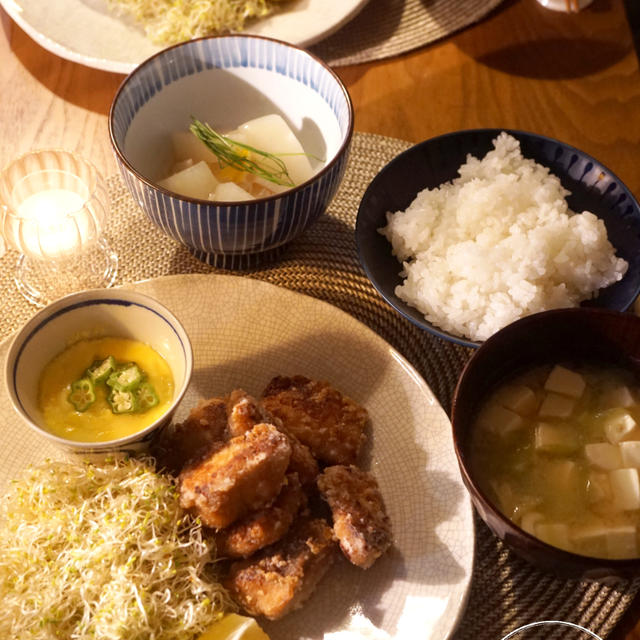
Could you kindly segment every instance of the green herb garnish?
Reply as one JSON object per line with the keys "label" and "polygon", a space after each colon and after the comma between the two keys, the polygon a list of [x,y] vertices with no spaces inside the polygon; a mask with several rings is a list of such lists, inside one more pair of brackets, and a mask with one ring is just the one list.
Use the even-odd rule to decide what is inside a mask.
{"label": "green herb garnish", "polygon": [[[228,165],[238,170],[256,175],[276,184],[291,187],[295,186],[282,159],[276,155],[233,140],[214,131],[209,125],[192,118],[192,123],[189,130],[214,153],[222,166]],[[260,157],[260,163],[250,158],[250,154]]]}

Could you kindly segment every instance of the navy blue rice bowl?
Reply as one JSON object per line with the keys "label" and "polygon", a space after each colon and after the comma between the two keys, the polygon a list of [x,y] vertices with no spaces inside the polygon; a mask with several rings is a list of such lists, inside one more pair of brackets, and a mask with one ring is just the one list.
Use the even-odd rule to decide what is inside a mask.
{"label": "navy blue rice bowl", "polygon": [[386,213],[407,209],[420,190],[436,187],[457,177],[457,170],[466,160],[468,154],[480,158],[493,148],[492,142],[503,130],[519,140],[523,155],[549,168],[571,194],[567,199],[570,208],[575,211],[589,210],[604,221],[610,241],[616,249],[616,253],[630,264],[622,280],[600,291],[596,298],[584,302],[582,306],[591,306],[623,311],[630,307],[640,292],[640,205],[624,184],[607,168],[586,153],[560,141],[534,133],[505,129],[475,129],[453,132],[418,143],[396,157],[379,172],[367,188],[359,206],[355,232],[359,258],[367,276],[380,295],[398,312],[419,327],[443,339],[475,349],[480,343],[448,333],[427,321],[421,312],[401,300],[395,293],[396,286],[402,283],[400,273],[402,265],[392,253],[391,244],[378,230],[386,224]]}

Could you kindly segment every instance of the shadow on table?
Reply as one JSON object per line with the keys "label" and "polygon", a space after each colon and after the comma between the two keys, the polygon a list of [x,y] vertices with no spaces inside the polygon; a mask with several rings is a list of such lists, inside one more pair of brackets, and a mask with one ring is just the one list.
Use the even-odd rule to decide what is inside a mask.
{"label": "shadow on table", "polygon": [[506,47],[479,57],[478,61],[488,66],[513,75],[552,80],[567,79],[590,75],[613,65],[627,54],[628,48],[617,43],[594,39],[573,40],[558,38],[549,38]]}
{"label": "shadow on table", "polygon": [[[482,64],[515,76],[553,80],[576,78],[590,75],[610,67],[626,56],[629,51],[623,32],[628,27],[623,18],[618,24],[603,20],[602,15],[612,10],[610,0],[598,0],[577,15],[545,9],[533,0],[527,3],[508,0],[497,8],[480,28],[486,30],[483,38],[478,37],[478,33],[471,30],[462,33],[455,41],[456,46]],[[535,39],[525,40],[526,34],[535,34]]]}

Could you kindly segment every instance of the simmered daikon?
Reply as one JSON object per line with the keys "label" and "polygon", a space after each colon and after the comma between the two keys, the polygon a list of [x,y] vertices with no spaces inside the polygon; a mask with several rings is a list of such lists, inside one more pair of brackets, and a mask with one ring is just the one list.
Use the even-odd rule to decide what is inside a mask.
{"label": "simmered daikon", "polygon": [[195,120],[190,131],[175,131],[171,137],[174,161],[166,177],[159,181],[159,185],[173,192],[190,197],[224,202],[249,200],[274,195],[301,184],[310,179],[315,173],[311,159],[290,127],[280,115],[270,114],[246,122],[221,136],[207,125]]}

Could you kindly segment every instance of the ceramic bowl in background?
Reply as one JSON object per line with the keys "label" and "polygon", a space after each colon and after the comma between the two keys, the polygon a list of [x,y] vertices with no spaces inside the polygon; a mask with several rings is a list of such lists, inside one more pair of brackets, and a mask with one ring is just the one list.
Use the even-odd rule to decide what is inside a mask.
{"label": "ceramic bowl in background", "polygon": [[622,366],[634,372],[640,382],[640,316],[604,309],[582,307],[541,312],[521,319],[500,330],[483,343],[468,362],[459,379],[454,395],[452,407],[452,421],[455,447],[463,480],[479,514],[493,532],[517,553],[539,568],[570,578],[600,580],[610,578],[628,578],[637,576],[640,571],[640,558],[611,560],[589,557],[562,550],[545,543],[526,532],[501,513],[493,501],[481,488],[472,462],[473,450],[471,437],[479,409],[495,388],[515,375],[538,366],[566,362]]}
{"label": "ceramic bowl in background", "polygon": [[[323,213],[334,195],[344,173],[353,130],[353,109],[347,90],[334,72],[323,62],[308,52],[286,43],[258,36],[233,35],[197,39],[165,49],[138,66],[123,82],[114,98],[109,115],[110,138],[122,176],[131,194],[151,221],[172,238],[188,247],[197,258],[211,265],[229,269],[250,267],[278,253],[286,244],[299,235]],[[171,166],[170,133],[188,130],[192,116],[224,133],[251,119],[273,113],[281,115],[299,139],[306,153],[320,160],[316,174],[306,182],[279,195],[242,202],[216,202],[180,196],[155,184]]]}
{"label": "ceramic bowl in background", "polygon": [[591,211],[604,221],[610,241],[616,249],[617,255],[629,261],[629,269],[622,280],[601,291],[595,299],[585,302],[582,306],[598,306],[622,311],[628,308],[640,292],[640,205],[621,181],[608,169],[589,155],[565,143],[537,134],[506,129],[476,129],[450,133],[421,142],[397,156],[380,171],[366,190],[359,207],[356,226],[356,239],[360,261],[368,277],[381,296],[397,311],[419,327],[441,338],[476,349],[480,343],[447,332],[427,321],[422,313],[399,298],[394,291],[402,282],[400,274],[402,265],[392,253],[391,243],[377,231],[387,224],[386,213],[407,209],[420,190],[436,187],[457,177],[458,168],[466,161],[468,153],[480,158],[492,149],[492,141],[504,130],[520,142],[522,154],[549,168],[572,194],[566,200],[573,211]]}
{"label": "ceramic bowl in background", "polygon": [[[151,297],[135,291],[95,289],[72,294],[58,300],[41,310],[18,331],[8,350],[5,368],[5,377],[9,398],[15,410],[31,428],[53,443],[69,451],[84,452],[132,452],[145,450],[155,431],[169,421],[187,389],[193,371],[193,357],[190,339],[181,324],[171,311]],[[78,339],[106,337],[111,336],[136,340],[150,346],[166,361],[173,375],[174,393],[170,406],[160,418],[136,433],[119,439],[101,442],[81,442],[56,436],[46,429],[38,401],[38,386],[40,373],[55,356]]]}

